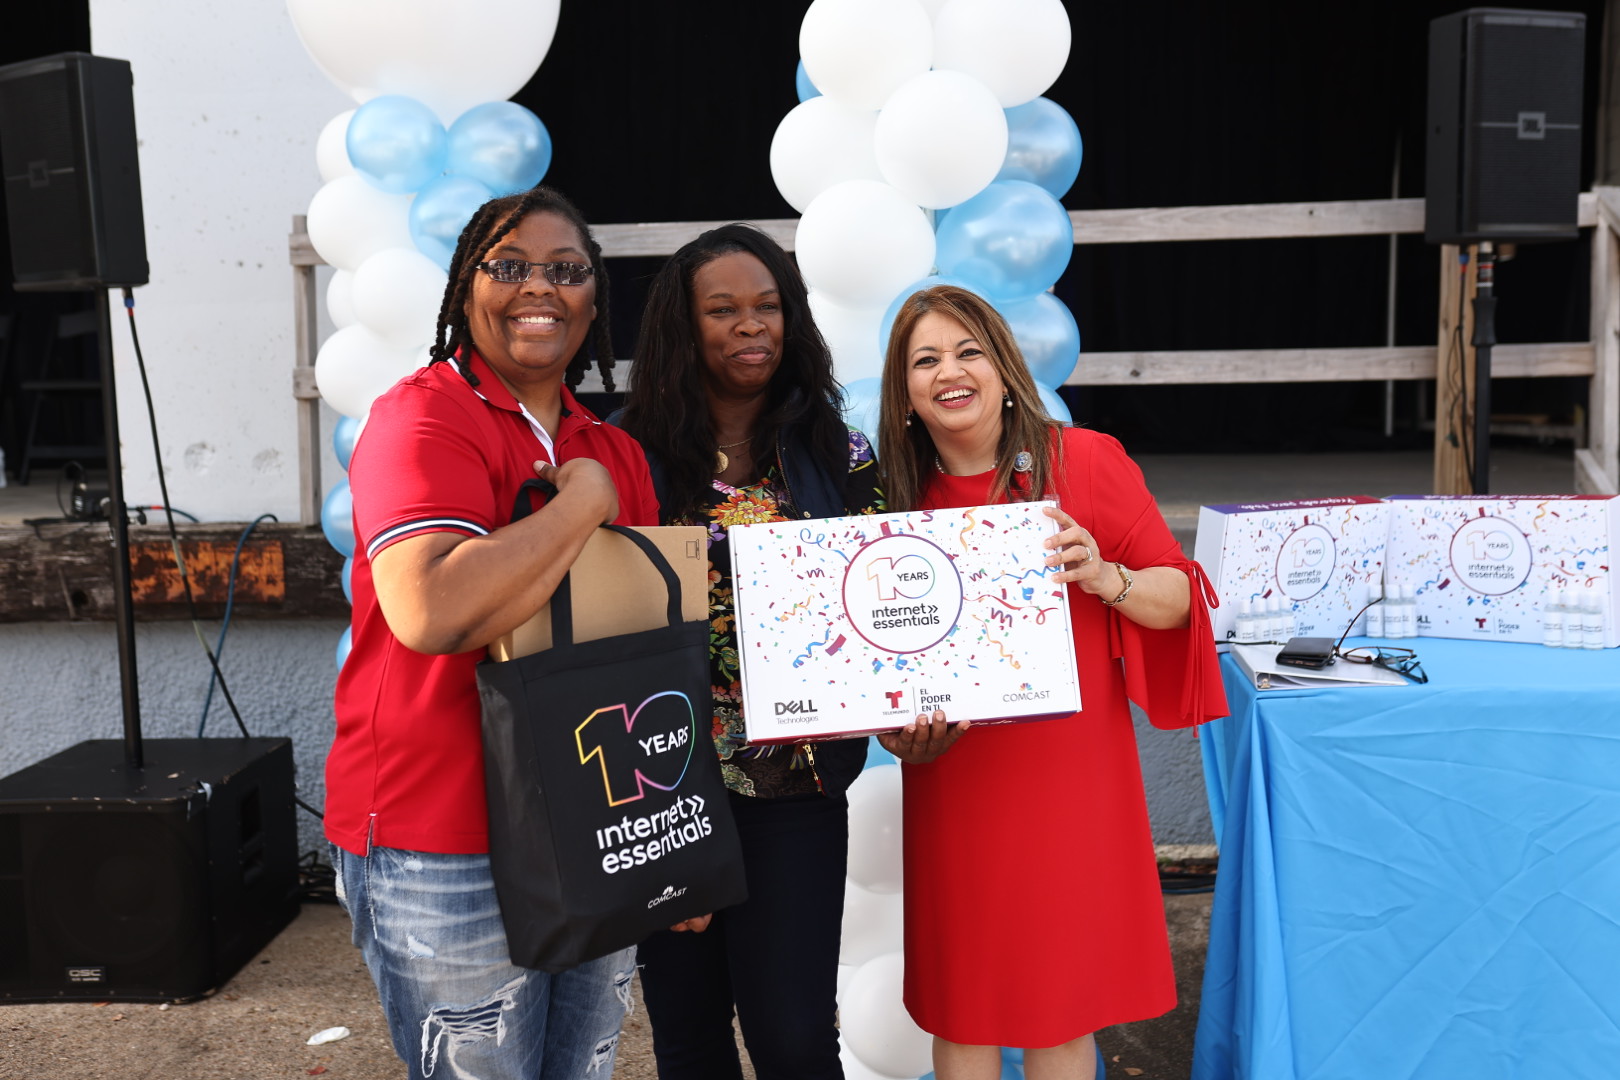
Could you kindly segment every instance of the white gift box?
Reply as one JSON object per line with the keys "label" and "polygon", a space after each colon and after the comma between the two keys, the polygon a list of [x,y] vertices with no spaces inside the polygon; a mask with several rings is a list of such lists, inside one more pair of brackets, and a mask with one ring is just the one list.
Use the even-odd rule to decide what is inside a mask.
{"label": "white gift box", "polygon": [[1620,497],[1567,495],[1513,496],[1392,496],[1387,580],[1415,588],[1419,635],[1462,639],[1543,642],[1543,616],[1546,606],[1559,603],[1564,590],[1574,590],[1583,601],[1591,592],[1604,599],[1603,648],[1620,645],[1612,614],[1617,610],[1617,578],[1611,571],[1613,544],[1620,526]]}
{"label": "white gift box", "polygon": [[1224,642],[1235,636],[1234,621],[1243,602],[1278,600],[1284,612],[1293,612],[1295,635],[1338,637],[1368,600],[1369,589],[1383,579],[1388,509],[1383,502],[1365,495],[1334,498],[1202,506],[1195,543],[1195,557],[1214,584],[1222,605],[1211,613],[1216,642]]}
{"label": "white gift box", "polygon": [[951,721],[1000,722],[1068,715],[1081,708],[1066,587],[1051,583],[1043,543],[1058,526],[1040,511],[1051,502],[1006,505],[734,526],[729,532],[745,727],[750,743],[795,742],[897,729],[922,712],[943,709]]}

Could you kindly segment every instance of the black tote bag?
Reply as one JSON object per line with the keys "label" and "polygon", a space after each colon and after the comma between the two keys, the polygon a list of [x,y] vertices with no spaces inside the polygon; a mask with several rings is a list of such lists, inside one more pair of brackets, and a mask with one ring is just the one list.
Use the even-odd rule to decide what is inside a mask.
{"label": "black tote bag", "polygon": [[[513,964],[555,973],[638,943],[654,931],[739,903],[747,897],[740,848],[710,734],[712,712],[706,621],[681,622],[680,586],[676,574],[654,545],[632,529],[605,525],[635,543],[660,572],[668,595],[667,626],[586,642],[573,642],[571,586],[566,575],[551,599],[552,648],[504,662],[484,660],[478,664],[492,873]],[[551,486],[530,480],[519,494],[513,521],[528,514],[528,490]]]}

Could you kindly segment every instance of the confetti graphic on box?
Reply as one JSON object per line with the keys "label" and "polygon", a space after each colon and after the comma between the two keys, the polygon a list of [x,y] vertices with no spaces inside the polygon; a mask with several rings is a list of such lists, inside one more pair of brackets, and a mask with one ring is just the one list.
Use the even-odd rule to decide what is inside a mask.
{"label": "confetti graphic on box", "polygon": [[1065,589],[1050,582],[1043,543],[1057,528],[1037,503],[741,526],[731,533],[745,716],[751,741],[799,739],[897,727],[920,711],[943,708],[951,719],[1016,719],[1073,712],[1079,707]]}

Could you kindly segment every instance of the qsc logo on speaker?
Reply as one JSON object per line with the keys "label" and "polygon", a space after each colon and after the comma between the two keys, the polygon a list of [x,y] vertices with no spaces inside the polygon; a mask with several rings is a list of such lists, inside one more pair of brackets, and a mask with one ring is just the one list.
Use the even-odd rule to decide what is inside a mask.
{"label": "qsc logo on speaker", "polygon": [[890,653],[910,653],[929,648],[945,638],[954,627],[962,609],[963,595],[962,581],[950,557],[933,542],[912,534],[883,535],[862,547],[849,562],[845,572],[842,594],[846,614],[856,632],[871,645]]}

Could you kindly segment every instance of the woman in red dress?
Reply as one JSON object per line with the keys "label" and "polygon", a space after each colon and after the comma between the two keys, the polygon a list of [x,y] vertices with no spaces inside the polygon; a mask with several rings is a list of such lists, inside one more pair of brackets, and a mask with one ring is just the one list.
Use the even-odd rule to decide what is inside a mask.
{"label": "woman in red dress", "polygon": [[1045,543],[1054,583],[1067,583],[1083,709],[1062,719],[976,729],[935,761],[904,765],[905,1003],[918,1025],[933,1035],[938,1080],[999,1077],[1001,1046],[1023,1047],[1029,1080],[1095,1075],[1093,1031],[1161,1014],[1175,1007],[1174,978],[1128,698],[1137,701],[1157,727],[1188,726],[1226,714],[1204,597],[1213,598],[1198,565],[1183,557],[1136,468],[1113,437],[1051,421],[1007,325],[988,303],[964,290],[942,285],[914,295],[902,306],[889,342],[882,389],[880,452],[891,511],[1055,498],[1060,531]]}

